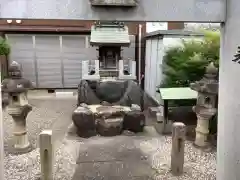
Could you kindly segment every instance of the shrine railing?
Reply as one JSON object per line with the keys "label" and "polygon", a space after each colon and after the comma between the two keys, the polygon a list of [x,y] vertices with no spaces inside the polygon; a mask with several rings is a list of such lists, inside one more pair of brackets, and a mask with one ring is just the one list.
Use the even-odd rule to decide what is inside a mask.
{"label": "shrine railing", "polygon": [[136,62],[128,59],[129,60],[119,60],[119,61],[116,68],[110,69],[104,69],[99,67],[99,60],[87,60],[82,62],[82,79],[98,79],[108,77],[112,77],[120,79],[136,79]]}

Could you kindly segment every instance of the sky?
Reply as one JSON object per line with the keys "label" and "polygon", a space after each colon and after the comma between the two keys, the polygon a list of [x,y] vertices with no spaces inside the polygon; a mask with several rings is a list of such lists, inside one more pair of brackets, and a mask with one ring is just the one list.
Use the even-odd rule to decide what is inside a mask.
{"label": "sky", "polygon": [[[216,27],[216,29],[220,27],[220,24],[218,23],[185,23],[186,27],[185,28],[189,30],[197,30],[195,29],[200,27],[204,28],[208,28],[211,27],[211,29],[215,29]],[[146,28],[147,33],[159,30],[167,30],[167,22],[147,22],[147,30]]]}

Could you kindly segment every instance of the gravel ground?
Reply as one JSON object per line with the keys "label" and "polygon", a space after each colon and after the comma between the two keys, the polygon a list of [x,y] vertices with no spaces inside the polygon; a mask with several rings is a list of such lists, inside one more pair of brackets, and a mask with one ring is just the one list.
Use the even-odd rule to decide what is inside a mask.
{"label": "gravel ground", "polygon": [[[106,138],[102,137],[95,137],[92,139],[82,140],[67,139],[70,137],[64,137],[64,135],[68,129],[67,128],[71,123],[71,114],[75,108],[76,100],[72,99],[70,100],[64,99],[62,100],[52,99],[50,100],[31,100],[30,102],[33,106],[33,110],[28,117],[27,123],[30,141],[34,145],[35,149],[29,153],[20,155],[15,155],[11,154],[8,147],[11,145],[8,143],[12,141],[12,134],[13,123],[11,118],[4,112],[5,158],[5,178],[9,180],[39,180],[40,175],[39,150],[37,147],[37,138],[42,129],[53,129],[53,132],[57,146],[56,147],[56,155],[54,173],[55,171],[55,180],[71,180],[75,172],[76,165],[76,161],[78,158],[79,152],[88,151],[88,148],[94,148],[94,146],[106,147],[111,145],[113,146],[117,139],[124,144],[127,141],[134,145],[137,151],[141,152],[142,156],[147,157],[147,160],[151,168],[156,172],[152,178],[155,180],[191,180],[195,179],[202,180],[215,180],[216,168],[216,152],[206,153],[193,147],[192,142],[186,141],[184,173],[181,177],[173,177],[170,172],[171,137],[165,136],[160,137],[155,134],[147,134],[144,136],[122,136]],[[90,157],[94,160],[94,155]],[[93,171],[95,169],[89,169]]]}
{"label": "gravel ground", "polygon": [[34,149],[29,153],[20,155],[16,155],[12,154],[12,149],[13,135],[12,137],[13,122],[12,118],[5,112],[3,113],[4,123],[4,135],[5,157],[5,175],[6,179],[11,180],[18,180],[23,179],[28,180],[32,180],[36,179],[39,175],[40,170],[39,161],[39,149],[37,148],[38,142],[38,136],[41,131],[45,129],[53,129],[53,137],[56,143],[56,147],[61,147],[57,148],[56,157],[56,161],[64,161],[58,164],[65,164],[64,159],[68,159],[69,154],[64,153],[63,144],[59,143],[63,138],[71,121],[71,117],[72,113],[75,108],[76,104],[76,99],[53,99],[34,100],[30,100],[29,103],[33,106],[33,110],[29,114],[27,118],[27,123],[28,133],[29,139]]}
{"label": "gravel ground", "polygon": [[141,149],[143,153],[147,155],[152,166],[158,172],[153,179],[158,180],[191,180],[195,179],[200,180],[216,180],[216,151],[208,152],[204,152],[198,149],[196,149],[190,141],[186,141],[185,148],[185,153],[184,174],[179,177],[175,177],[171,175],[170,169],[171,137],[164,136],[159,138],[151,138],[147,140],[143,141],[141,140],[137,140],[136,145]]}
{"label": "gravel ground", "polygon": [[[90,140],[84,140],[78,149],[80,158],[78,163],[79,167],[76,172],[73,180],[90,180],[90,178],[83,177],[83,173],[90,176],[94,176],[100,175],[100,179],[103,177],[113,176],[109,179],[135,179],[129,177],[128,174],[130,174],[136,178],[141,179],[146,179],[146,176],[150,176],[149,180],[191,180],[195,179],[202,180],[216,180],[216,151],[208,152],[204,152],[194,147],[191,141],[186,141],[185,150],[185,155],[184,172],[182,176],[176,177],[173,176],[170,171],[171,143],[171,137],[167,136],[157,137],[156,134],[152,135],[152,133],[144,136],[122,136],[106,138],[102,137],[96,137]],[[146,159],[148,163],[148,166],[141,162],[142,159]],[[154,171],[154,174],[148,167],[149,165]],[[140,158],[136,156],[140,151]],[[123,163],[119,167],[119,162]],[[88,164],[92,162],[92,166]],[[134,170],[130,168],[134,166]],[[109,166],[112,168],[108,170]],[[82,155],[86,153],[86,156]]]}

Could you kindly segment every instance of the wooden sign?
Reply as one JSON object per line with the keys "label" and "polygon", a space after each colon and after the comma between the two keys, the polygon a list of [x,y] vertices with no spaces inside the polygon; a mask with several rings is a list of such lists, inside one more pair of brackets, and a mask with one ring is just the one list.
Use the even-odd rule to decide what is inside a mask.
{"label": "wooden sign", "polygon": [[124,6],[133,7],[137,5],[137,4],[136,0],[90,0],[91,4],[94,6],[113,6],[117,7],[118,6],[122,7]]}

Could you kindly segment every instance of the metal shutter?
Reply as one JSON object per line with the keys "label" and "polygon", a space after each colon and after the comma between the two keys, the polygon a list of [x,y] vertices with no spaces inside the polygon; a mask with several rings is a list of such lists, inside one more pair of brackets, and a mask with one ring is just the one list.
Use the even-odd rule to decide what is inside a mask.
{"label": "metal shutter", "polygon": [[63,87],[62,80],[62,68],[61,59],[60,46],[59,35],[35,35],[35,49],[37,65],[37,69],[38,87],[41,88],[61,88]]}
{"label": "metal shutter", "polygon": [[6,37],[11,47],[11,52],[9,57],[10,63],[13,61],[15,61],[21,64],[22,69],[23,73],[23,77],[32,81],[35,85],[37,80],[36,74],[35,63],[35,56],[33,42],[33,37],[32,35],[20,34],[7,34]]}

